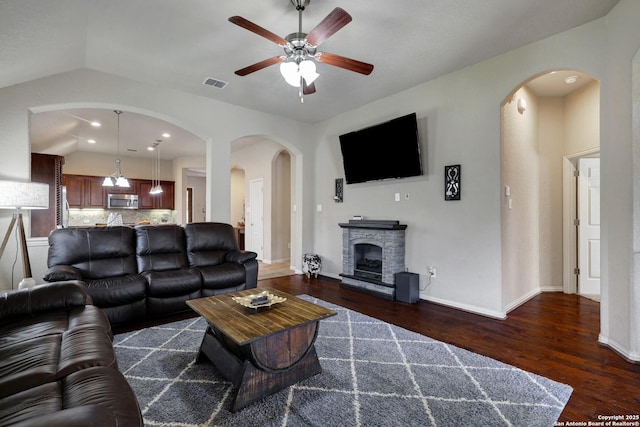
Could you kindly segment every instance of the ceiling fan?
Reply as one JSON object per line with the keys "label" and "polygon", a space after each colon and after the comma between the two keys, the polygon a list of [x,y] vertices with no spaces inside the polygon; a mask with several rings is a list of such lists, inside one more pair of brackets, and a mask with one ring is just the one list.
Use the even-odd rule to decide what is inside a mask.
{"label": "ceiling fan", "polygon": [[369,75],[373,69],[373,65],[353,59],[330,53],[317,51],[317,47],[327,39],[350,22],[353,18],[346,11],[338,7],[331,12],[315,27],[307,34],[302,32],[302,13],[309,4],[311,0],[290,0],[298,12],[299,16],[299,25],[298,32],[292,33],[283,38],[244,18],[237,16],[229,17],[230,22],[261,36],[275,43],[284,49],[284,55],[272,57],[235,71],[235,75],[244,76],[272,65],[280,63],[281,72],[286,81],[293,86],[300,87],[300,97],[302,102],[302,95],[307,95],[315,93],[314,79],[319,76],[315,71],[315,65],[314,61],[338,67],[365,75]]}

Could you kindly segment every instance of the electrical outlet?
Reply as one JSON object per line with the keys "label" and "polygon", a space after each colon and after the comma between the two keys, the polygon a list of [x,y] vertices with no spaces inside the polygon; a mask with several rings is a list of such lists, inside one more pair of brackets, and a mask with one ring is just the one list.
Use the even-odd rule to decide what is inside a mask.
{"label": "electrical outlet", "polygon": [[430,266],[426,269],[428,269],[428,274],[430,277],[431,278],[436,278],[437,276],[437,271],[436,267],[432,266]]}

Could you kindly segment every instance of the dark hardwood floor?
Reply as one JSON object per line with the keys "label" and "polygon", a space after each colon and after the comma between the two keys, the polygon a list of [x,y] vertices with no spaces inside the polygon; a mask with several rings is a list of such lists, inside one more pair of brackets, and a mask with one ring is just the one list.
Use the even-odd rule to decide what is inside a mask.
{"label": "dark hardwood floor", "polygon": [[640,364],[629,363],[620,355],[598,343],[599,323],[599,303],[579,296],[560,293],[543,293],[511,312],[506,320],[497,320],[423,301],[413,304],[393,302],[340,287],[339,282],[328,278],[310,279],[303,275],[260,280],[258,287],[271,287],[294,295],[307,294],[345,307],[419,333],[498,360],[571,386],[574,391],[559,420],[577,422],[598,421],[598,415],[640,415]]}

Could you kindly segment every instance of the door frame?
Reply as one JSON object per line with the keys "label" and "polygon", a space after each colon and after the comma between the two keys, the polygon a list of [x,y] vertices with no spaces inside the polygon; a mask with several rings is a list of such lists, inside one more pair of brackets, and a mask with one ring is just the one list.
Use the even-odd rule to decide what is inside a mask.
{"label": "door frame", "polygon": [[578,238],[577,228],[574,221],[577,217],[577,198],[576,177],[574,173],[577,169],[577,163],[579,158],[586,157],[593,157],[600,154],[600,149],[599,147],[563,157],[563,292],[570,294],[575,294],[578,290],[578,278],[574,271],[578,266],[578,250],[577,246]]}

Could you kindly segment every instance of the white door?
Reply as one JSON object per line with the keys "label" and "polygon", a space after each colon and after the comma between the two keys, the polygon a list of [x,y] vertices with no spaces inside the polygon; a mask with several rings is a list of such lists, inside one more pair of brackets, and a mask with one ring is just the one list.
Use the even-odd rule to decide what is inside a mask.
{"label": "white door", "polygon": [[263,218],[264,204],[263,195],[263,180],[261,179],[250,180],[249,208],[247,213],[247,217],[249,220],[248,226],[249,230],[248,237],[249,237],[248,242],[245,242],[247,250],[258,253],[257,258],[261,260],[263,259],[263,235],[264,229]]}
{"label": "white door", "polygon": [[600,295],[600,267],[601,263],[600,256],[600,158],[585,158],[578,161],[579,176],[578,181],[578,266],[579,270],[578,293],[584,295]]}

